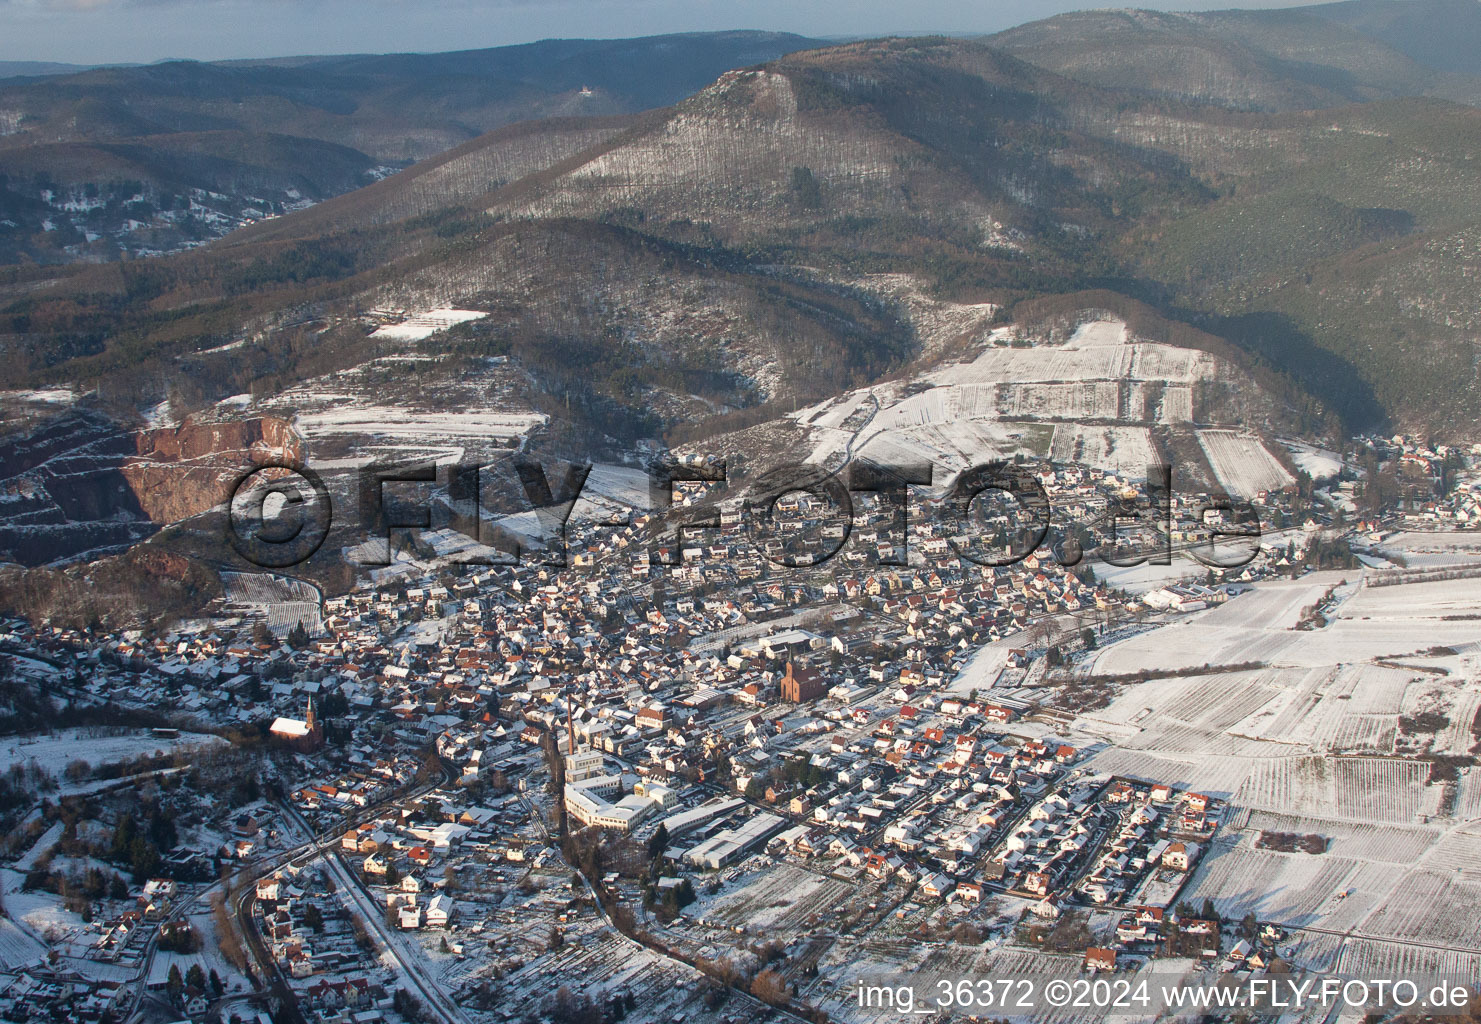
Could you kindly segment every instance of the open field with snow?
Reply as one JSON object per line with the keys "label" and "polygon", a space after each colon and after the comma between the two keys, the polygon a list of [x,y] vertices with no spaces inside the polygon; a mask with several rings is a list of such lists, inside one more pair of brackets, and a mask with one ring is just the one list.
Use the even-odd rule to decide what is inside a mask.
{"label": "open field with snow", "polygon": [[1277,489],[1295,482],[1292,476],[1256,437],[1232,430],[1200,430],[1198,434],[1199,441],[1220,484],[1233,496],[1250,497],[1261,491]]}
{"label": "open field with snow", "polygon": [[444,308],[409,316],[397,323],[384,325],[371,333],[370,337],[378,340],[407,342],[424,340],[461,323],[482,319],[489,315],[485,312]]}
{"label": "open field with snow", "polygon": [[301,623],[312,637],[322,630],[321,595],[315,587],[303,581],[271,573],[251,573],[223,572],[221,576],[225,591],[226,613],[262,619],[275,636],[284,637]]}
{"label": "open field with snow", "polygon": [[51,734],[0,739],[0,767],[7,768],[14,765],[29,765],[32,761],[51,775],[60,779],[69,763],[78,759],[86,760],[93,768],[145,756],[168,753],[176,749],[225,743],[219,737],[185,733],[174,739],[161,739],[144,730],[129,730],[117,735],[108,735],[99,730],[85,728],[64,730]]}
{"label": "open field with snow", "polygon": [[[893,381],[848,393],[793,413],[790,419],[810,429],[813,449],[807,460],[818,464],[847,455],[932,462],[950,471],[1019,453],[1093,465],[1134,479],[1144,476],[1147,465],[1163,461],[1149,429],[1156,424],[1183,424],[1195,418],[1194,384],[1233,372],[1208,353],[1130,339],[1126,325],[1113,319],[1082,323],[1063,344],[1027,343],[1008,327],[990,332],[990,345],[972,359],[938,368],[910,382]],[[1260,488],[1290,479],[1257,440],[1227,429],[1207,443],[1220,447],[1231,479]],[[1239,461],[1261,456],[1266,460],[1253,469]],[[1034,428],[1052,425],[1052,435]]]}
{"label": "open field with snow", "polygon": [[448,439],[474,439],[515,438],[546,422],[548,417],[537,413],[505,413],[490,411],[434,412],[393,405],[360,405],[298,414],[294,425],[308,441],[335,435],[362,435],[430,443]]}
{"label": "open field with snow", "polygon": [[1414,532],[1399,532],[1384,539],[1376,548],[1379,553],[1390,558],[1397,556],[1402,559],[1402,564],[1410,568],[1436,568],[1481,563],[1481,532]]}
{"label": "open field with snow", "polygon": [[1138,479],[1145,477],[1148,465],[1161,463],[1161,459],[1148,428],[1131,426],[1107,426],[1059,423],[1055,426],[1050,458],[1059,462],[1078,462],[1105,468],[1123,476]]}
{"label": "open field with snow", "polygon": [[740,887],[728,890],[717,899],[693,908],[691,914],[703,919],[704,924],[732,928],[738,927],[759,935],[795,934],[814,926],[818,920],[826,919],[842,906],[854,889],[850,884],[816,874],[788,864],[777,864],[755,874]]}
{"label": "open field with snow", "polygon": [[1340,455],[1335,452],[1298,441],[1290,440],[1282,440],[1282,444],[1286,449],[1296,466],[1315,480],[1337,476],[1342,471],[1343,463]]}
{"label": "open field with snow", "polygon": [[1219,606],[1193,614],[1154,631],[1105,648],[1094,657],[1093,670],[1098,673],[1122,674],[1146,670],[1191,669],[1266,660],[1281,665],[1283,653],[1306,638],[1292,629],[1303,608],[1313,605],[1327,588],[1348,577],[1341,573],[1312,574],[1294,582],[1261,583],[1255,590]]}
{"label": "open field with snow", "polygon": [[[1458,779],[1444,783],[1433,773],[1428,753],[1469,753],[1481,704],[1481,592],[1470,579],[1371,587],[1359,572],[1325,572],[1290,581],[1263,583],[1224,604],[1109,644],[1092,656],[1092,672],[1114,674],[1174,669],[1175,676],[1121,685],[1108,706],[1079,715],[1071,733],[1101,740],[1086,762],[1092,770],[1191,787],[1229,801],[1225,819],[1181,897],[1197,905],[1208,897],[1225,917],[1257,916],[1293,928],[1325,929],[1290,935],[1290,956],[1300,965],[1394,973],[1404,970],[1473,969],[1481,956],[1481,770],[1462,767]],[[1257,845],[1263,832],[1322,836],[1324,852],[1286,852]],[[1322,628],[1296,629],[1309,609],[1334,587]],[[1422,712],[1433,713],[1421,732],[1416,724]]]}

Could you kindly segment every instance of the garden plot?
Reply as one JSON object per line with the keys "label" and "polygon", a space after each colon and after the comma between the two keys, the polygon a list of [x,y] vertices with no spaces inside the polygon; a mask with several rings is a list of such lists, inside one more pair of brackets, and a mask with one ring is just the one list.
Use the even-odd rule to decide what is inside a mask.
{"label": "garden plot", "polygon": [[[917,1014],[930,1005],[929,1001],[940,994],[940,982],[954,983],[962,979],[1035,979],[1040,987],[1052,978],[1074,978],[1080,974],[1082,957],[1006,948],[946,945],[931,948],[923,961],[901,971],[901,965],[876,971],[858,969],[864,965],[850,964],[848,977],[831,995],[823,1007],[834,1018],[862,1024],[894,1024],[904,1018],[897,1008],[861,1008],[855,1000],[859,983],[910,984],[917,995]],[[1037,1014],[1035,1020],[1062,1022],[1098,1019],[1061,1010]],[[926,949],[915,942],[915,950]]]}
{"label": "garden plot", "polygon": [[1310,755],[1256,761],[1232,802],[1245,807],[1319,817],[1387,824],[1413,824],[1421,810],[1423,789],[1429,773],[1429,764],[1374,758],[1334,758]]}
{"label": "garden plot", "polygon": [[1481,974],[1481,953],[1442,949],[1356,937],[1344,939],[1333,968],[1335,973],[1358,978],[1386,978],[1439,976],[1457,980],[1472,980]]}
{"label": "garden plot", "polygon": [[1447,833],[1431,850],[1426,860],[1426,866],[1438,870],[1455,870],[1465,882],[1481,883],[1481,832],[1460,829]]}
{"label": "garden plot", "polygon": [[1218,360],[1210,354],[1201,351],[1151,343],[1138,343],[1133,346],[1134,356],[1128,375],[1141,380],[1160,380],[1185,384],[1217,377]]}
{"label": "garden plot", "polygon": [[[1206,853],[1182,898],[1198,906],[1206,898],[1212,900],[1222,917],[1238,919],[1253,911],[1261,920],[1276,921],[1286,926],[1351,927],[1386,895],[1392,883],[1392,868],[1323,854],[1283,853],[1253,847],[1253,836],[1246,834],[1231,842],[1225,838],[1214,842]],[[1351,892],[1347,897],[1335,898],[1340,892]]]}
{"label": "garden plot", "polygon": [[[639,1021],[665,1021],[690,1018],[703,1019],[709,1016],[702,1004],[703,988],[699,972],[683,964],[654,953],[615,933],[604,931],[578,946],[565,946],[556,956],[541,956],[506,978],[511,989],[509,1006],[537,1007],[563,985],[574,993],[590,995],[596,1001],[604,994],[630,990],[638,1000],[628,1019]],[[762,1018],[759,1005],[743,1000],[730,1000],[726,1008],[740,1021],[756,1021]]]}
{"label": "garden plot", "polygon": [[690,913],[708,925],[744,928],[747,932],[788,934],[804,930],[810,917],[825,918],[846,902],[855,889],[848,883],[818,875],[789,864],[779,864],[754,874],[737,888],[723,894]]}
{"label": "garden plot", "polygon": [[1193,401],[1192,388],[1185,386],[1168,386],[1164,390],[1160,404],[1156,411],[1156,419],[1160,424],[1175,424],[1193,421]]}
{"label": "garden plot", "polygon": [[1058,423],[1055,427],[1049,457],[1056,462],[1078,462],[1106,469],[1126,478],[1141,479],[1145,477],[1148,466],[1162,461],[1148,428],[1133,426],[1110,426]]}
{"label": "garden plot", "polygon": [[1471,532],[1424,533],[1419,532],[1400,532],[1384,539],[1376,550],[1387,557],[1399,556],[1408,568],[1440,568],[1453,565],[1469,565],[1481,562],[1481,533]]}
{"label": "garden plot", "polygon": [[1263,445],[1257,437],[1230,430],[1200,430],[1198,434],[1199,441],[1220,484],[1232,495],[1249,498],[1262,491],[1277,489],[1295,482],[1290,474]]}
{"label": "garden plot", "polygon": [[1121,384],[1115,380],[1079,383],[1027,383],[1006,385],[1001,389],[999,411],[1002,416],[1013,418],[1040,418],[1058,420],[1114,420],[1121,416]]}
{"label": "garden plot", "polygon": [[1425,942],[1481,952],[1481,884],[1462,880],[1454,870],[1435,864],[1435,870],[1419,869],[1408,872],[1394,887],[1392,894],[1363,924],[1362,931],[1368,936],[1411,942]]}
{"label": "garden plot", "polygon": [[1244,810],[1230,823],[1250,832],[1266,831],[1299,834],[1316,833],[1328,838],[1327,856],[1400,865],[1411,866],[1435,848],[1442,834],[1441,830],[1432,826],[1385,826],[1305,817],[1273,811]]}
{"label": "garden plot", "polygon": [[322,630],[320,592],[312,585],[303,581],[271,573],[221,572],[225,594],[225,612],[230,615],[241,615],[262,620],[276,637],[284,637],[301,623],[312,637]]}

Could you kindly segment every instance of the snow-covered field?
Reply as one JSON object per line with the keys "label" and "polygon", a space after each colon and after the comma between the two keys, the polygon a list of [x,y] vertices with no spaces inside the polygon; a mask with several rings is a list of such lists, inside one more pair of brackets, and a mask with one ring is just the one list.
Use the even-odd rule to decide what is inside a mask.
{"label": "snow-covered field", "polygon": [[[1225,366],[1208,353],[1130,339],[1126,324],[1115,320],[1096,320],[1081,324],[1063,344],[1029,343],[1002,327],[986,334],[992,344],[971,360],[942,366],[910,382],[894,381],[844,394],[794,413],[790,418],[811,430],[814,448],[807,460],[816,464],[845,454],[929,462],[951,471],[1019,453],[1096,466],[1136,479],[1144,475],[1147,466],[1162,461],[1149,429],[1154,423],[1187,423],[1194,415],[1193,383],[1225,374]],[[1252,439],[1255,452],[1266,454],[1257,441]]]}
{"label": "snow-covered field", "polygon": [[726,927],[741,927],[756,934],[796,934],[811,926],[810,921],[830,915],[844,903],[854,887],[850,884],[813,873],[788,864],[777,864],[755,874],[739,887],[727,890],[721,897],[695,906],[689,913],[708,924]]}
{"label": "snow-covered field", "polygon": [[488,317],[487,312],[441,308],[410,316],[399,323],[385,325],[372,332],[371,337],[378,340],[410,342],[423,340],[459,324]]}
{"label": "snow-covered field", "polygon": [[1132,426],[1105,426],[1068,423],[1058,423],[1055,427],[1049,458],[1058,462],[1078,462],[1107,469],[1126,477],[1137,479],[1145,477],[1148,466],[1162,462],[1148,428]]}
{"label": "snow-covered field", "polygon": [[1294,582],[1265,583],[1237,599],[1102,650],[1093,660],[1096,673],[1122,674],[1149,670],[1184,669],[1278,659],[1286,649],[1307,641],[1309,635],[1291,630],[1303,609],[1317,601],[1326,588],[1340,582],[1346,576],[1336,573],[1313,574]]}
{"label": "snow-covered field", "polygon": [[58,405],[69,404],[77,400],[77,394],[72,388],[53,388],[37,390],[0,391],[0,402],[9,402],[32,403],[48,405]]}
{"label": "snow-covered field", "polygon": [[1264,446],[1257,437],[1231,430],[1200,430],[1198,434],[1199,441],[1220,484],[1233,496],[1250,497],[1261,491],[1277,489],[1295,482],[1290,474]]}
{"label": "snow-covered field", "polygon": [[393,405],[355,405],[298,414],[294,425],[308,441],[335,435],[362,435],[430,443],[446,439],[467,439],[488,440],[520,437],[548,421],[548,417],[538,413],[506,413],[490,411],[434,412]]}
{"label": "snow-covered field", "polygon": [[1336,476],[1342,471],[1343,465],[1341,457],[1335,452],[1297,441],[1283,439],[1282,443],[1296,466],[1316,480]]}
{"label": "snow-covered field", "polygon": [[1385,538],[1377,548],[1377,552],[1387,557],[1400,556],[1402,564],[1410,568],[1437,568],[1454,565],[1474,564],[1481,561],[1481,532],[1400,532]]}
{"label": "snow-covered field", "polygon": [[118,735],[102,735],[91,729],[69,729],[46,735],[6,738],[0,741],[0,764],[7,768],[13,765],[29,765],[32,761],[59,780],[72,760],[85,759],[93,768],[139,757],[167,753],[175,749],[225,743],[218,737],[209,735],[183,734],[173,739],[161,739],[146,731],[131,731]]}
{"label": "snow-covered field", "polygon": [[[1230,801],[1225,822],[1180,898],[1198,904],[1208,897],[1225,916],[1257,915],[1292,928],[1316,928],[1350,936],[1344,944],[1321,932],[1293,932],[1290,955],[1299,964],[1321,968],[1338,963],[1378,973],[1472,967],[1481,954],[1481,772],[1465,768],[1456,783],[1433,782],[1431,762],[1411,754],[1416,741],[1428,752],[1468,753],[1481,700],[1481,594],[1472,579],[1373,587],[1359,583],[1359,573],[1326,572],[1291,581],[1264,583],[1224,605],[1107,645],[1093,657],[1094,672],[1113,673],[1174,669],[1178,675],[1125,685],[1108,706],[1076,718],[1072,732],[1104,741],[1087,759],[1090,769],[1192,787]],[[1261,848],[1265,832],[1322,836],[1327,848],[1319,853]],[[1324,628],[1297,630],[1304,612],[1336,585]],[[1412,735],[1401,716],[1436,711],[1448,720],[1436,731]],[[1243,661],[1257,664],[1231,672],[1227,666]]]}
{"label": "snow-covered field", "polygon": [[271,573],[250,573],[222,572],[227,612],[261,618],[276,636],[285,636],[301,622],[310,635],[317,635],[322,628],[321,596],[315,587],[303,581]]}

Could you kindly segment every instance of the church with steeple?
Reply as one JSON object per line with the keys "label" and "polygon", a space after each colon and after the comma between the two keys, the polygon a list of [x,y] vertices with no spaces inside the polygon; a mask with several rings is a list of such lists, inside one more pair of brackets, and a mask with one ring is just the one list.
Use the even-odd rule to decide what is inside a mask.
{"label": "church with steeple", "polygon": [[322,726],[317,719],[312,697],[306,701],[305,716],[302,720],[283,717],[276,718],[270,728],[270,736],[291,746],[295,749],[306,753],[316,751],[322,747],[324,740]]}

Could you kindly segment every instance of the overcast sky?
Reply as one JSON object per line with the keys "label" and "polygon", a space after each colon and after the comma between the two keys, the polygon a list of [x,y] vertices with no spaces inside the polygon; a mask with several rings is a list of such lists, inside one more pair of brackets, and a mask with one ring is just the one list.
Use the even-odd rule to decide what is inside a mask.
{"label": "overcast sky", "polygon": [[[554,0],[542,3],[523,0],[0,0],[0,59],[83,63],[146,62],[173,57],[208,59],[317,53],[430,51],[487,47],[551,38],[637,36],[669,32],[747,28],[789,31],[812,36],[862,36],[923,32],[984,33],[1076,8],[1105,5],[1104,0],[1075,3],[1053,0],[861,0]],[[1290,6],[1282,1],[1243,3],[1236,0],[1159,1],[1137,5],[1170,9],[1201,9],[1237,6]]]}

